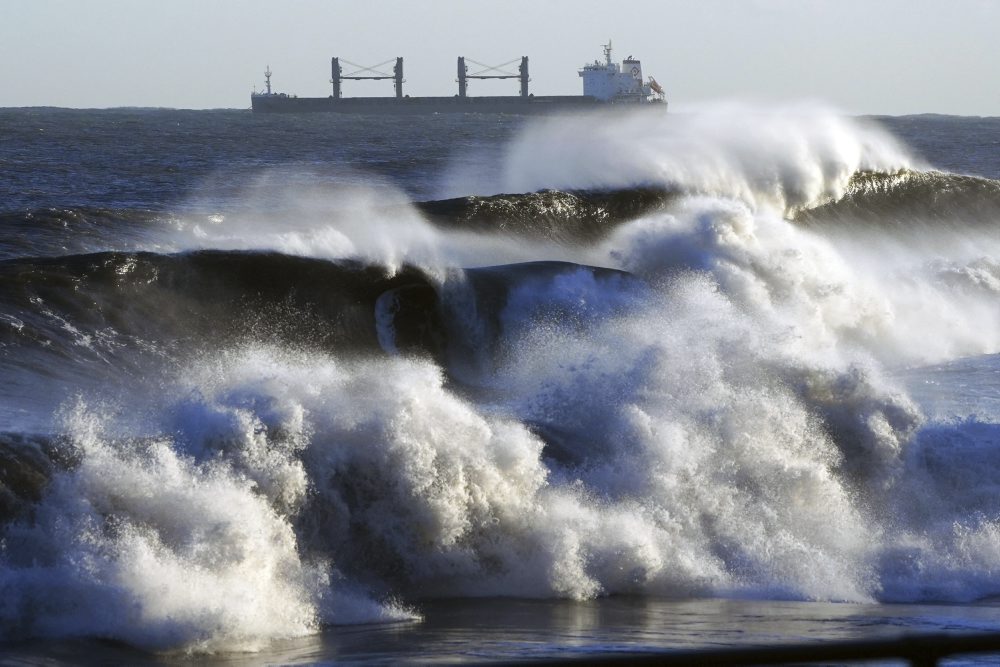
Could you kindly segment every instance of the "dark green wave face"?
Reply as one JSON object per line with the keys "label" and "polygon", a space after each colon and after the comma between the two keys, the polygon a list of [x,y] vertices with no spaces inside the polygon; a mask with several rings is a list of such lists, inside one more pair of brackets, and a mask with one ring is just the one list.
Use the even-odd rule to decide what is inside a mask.
{"label": "dark green wave face", "polygon": [[812,225],[851,223],[873,227],[950,226],[960,229],[964,225],[1000,225],[1000,181],[980,177],[932,171],[903,170],[895,173],[859,172],[851,177],[845,193],[836,200],[797,212],[794,221]]}
{"label": "dark green wave face", "polygon": [[376,301],[384,292],[404,286],[427,287],[430,280],[417,269],[405,269],[389,277],[383,269],[347,262],[337,263],[270,253],[205,251],[172,255],[145,253],[102,253],[33,260],[0,261],[0,280],[4,287],[0,303],[6,324],[0,331],[0,365],[12,382],[23,383],[6,407],[34,400],[53,406],[85,388],[121,376],[139,379],[156,376],[166,368],[202,354],[240,344],[261,343],[342,353],[372,353],[380,350],[374,315]]}
{"label": "dark green wave face", "polygon": [[[508,194],[417,202],[416,207],[434,223],[444,228],[542,239],[571,244],[586,244],[600,241],[619,226],[659,211],[670,211],[687,197],[707,195],[698,190],[638,187],[603,191],[569,191],[549,190],[525,194]],[[952,225],[1000,225],[1000,180],[934,171],[903,170],[890,172],[860,171],[851,176],[843,194],[828,201],[818,201],[786,212],[792,221],[806,225],[853,224],[877,229],[885,226]]]}
{"label": "dark green wave face", "polygon": [[494,233],[574,244],[584,244],[599,240],[619,225],[660,209],[679,196],[665,188],[642,187],[629,189],[601,191],[571,191],[548,190],[524,194],[502,194],[487,196],[472,196],[443,200],[419,202],[415,206],[433,222],[447,229],[485,233]]}

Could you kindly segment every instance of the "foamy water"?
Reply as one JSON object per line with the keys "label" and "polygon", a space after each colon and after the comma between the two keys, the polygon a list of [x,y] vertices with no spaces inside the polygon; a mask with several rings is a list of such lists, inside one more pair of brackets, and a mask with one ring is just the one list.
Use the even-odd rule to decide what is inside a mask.
{"label": "foamy water", "polygon": [[[379,315],[381,351],[282,343],[266,325],[186,351],[136,357],[155,378],[124,372],[97,392],[84,386],[50,420],[71,463],[57,471],[31,515],[6,529],[0,573],[0,613],[7,638],[107,636],[150,650],[253,651],[274,640],[308,635],[324,625],[417,620],[425,598],[501,596],[585,600],[611,595],[871,602],[967,602],[1000,592],[1000,497],[996,492],[1000,413],[932,410],[926,395],[911,392],[923,366],[976,357],[993,369],[1000,349],[1000,249],[993,225],[958,214],[947,224],[882,225],[884,212],[841,211],[806,226],[794,216],[841,200],[864,171],[904,180],[929,169],[882,129],[819,108],[755,109],[728,106],[685,117],[584,118],[530,123],[506,147],[495,192],[529,192],[544,188],[618,190],[650,185],[674,193],[662,206],[610,224],[599,240],[527,241],[516,232],[476,233],[433,225],[398,191],[335,188],[285,192],[289,220],[239,213],[172,224],[138,246],[148,250],[259,250],[373,266],[391,278],[407,265],[421,269],[435,292],[444,347],[433,354],[398,353],[393,309]],[[468,272],[469,267],[554,260],[565,263]]]}

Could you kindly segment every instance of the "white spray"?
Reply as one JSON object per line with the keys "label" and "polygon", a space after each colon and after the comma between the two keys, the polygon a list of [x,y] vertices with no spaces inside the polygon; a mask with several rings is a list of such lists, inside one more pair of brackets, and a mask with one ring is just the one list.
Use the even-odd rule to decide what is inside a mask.
{"label": "white spray", "polygon": [[[1000,248],[984,237],[975,257],[946,230],[930,231],[943,242],[895,242],[891,230],[873,229],[865,247],[838,230],[803,228],[788,217],[843,195],[857,170],[895,171],[920,166],[879,129],[820,109],[751,110],[728,106],[689,116],[546,120],[526,128],[505,157],[501,190],[666,186],[685,195],[669,208],[626,223],[589,248],[558,247],[440,231],[403,206],[386,221],[383,194],[337,213],[316,191],[292,230],[276,220],[183,232],[178,247],[264,248],[327,258],[357,257],[393,268],[412,262],[440,277],[443,295],[459,294],[456,267],[528,259],[566,259],[627,269],[638,278],[601,277],[584,268],[514,285],[500,314],[501,349],[461,391],[446,383],[443,369],[424,359],[374,358],[245,346],[199,360],[164,381],[163,404],[141,438],[110,438],[102,430],[120,421],[106,410],[71,410],[66,424],[81,464],[59,477],[41,506],[36,524],[9,533],[0,612],[9,626],[28,635],[102,634],[153,647],[253,648],[266,639],[312,632],[320,623],[412,618],[386,596],[507,595],[585,598],[610,593],[743,596],[867,601],[882,599],[966,599],[1000,589],[993,566],[1000,554],[999,503],[980,471],[995,465],[996,425],[979,421],[930,424],[889,371],[893,366],[1000,352],[995,280]],[[105,601],[107,616],[83,613],[95,597]],[[142,610],[137,621],[122,622],[124,609]]]}

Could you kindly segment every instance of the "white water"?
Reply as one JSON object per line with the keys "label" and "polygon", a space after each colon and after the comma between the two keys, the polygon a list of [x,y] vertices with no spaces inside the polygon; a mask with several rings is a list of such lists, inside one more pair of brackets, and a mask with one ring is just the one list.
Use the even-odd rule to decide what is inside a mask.
{"label": "white water", "polygon": [[844,194],[851,175],[861,170],[891,171],[920,165],[893,137],[866,122],[846,117],[830,109],[808,105],[773,108],[758,108],[734,103],[709,107],[696,114],[667,115],[649,114],[590,116],[546,119],[530,126],[509,147],[503,168],[505,191],[523,192],[541,189],[625,188],[639,184],[667,185],[688,193],[743,201],[755,210],[769,206],[780,211],[815,205]]}
{"label": "white water", "polygon": [[[669,209],[623,225],[593,248],[555,248],[439,231],[409,213],[380,214],[385,200],[354,196],[351,215],[309,217],[292,231],[281,221],[225,221],[216,229],[182,230],[177,247],[259,247],[328,258],[359,257],[394,268],[411,261],[439,276],[456,327],[477,331],[465,284],[453,267],[530,259],[566,259],[627,269],[641,280],[597,276],[583,269],[518,284],[500,315],[503,341],[461,377],[473,387],[453,388],[431,361],[400,358],[359,359],[252,344],[205,357],[165,379],[158,405],[74,406],[61,418],[81,465],[60,477],[41,505],[36,527],[15,529],[7,538],[8,567],[0,571],[0,617],[13,634],[114,636],[150,648],[251,650],[270,639],[313,632],[319,624],[414,618],[394,597],[500,595],[582,598],[617,593],[835,600],[970,600],[1000,591],[1000,500],[994,481],[1000,439],[996,413],[958,421],[926,417],[896,377],[896,368],[1000,352],[1000,320],[993,277],[1000,257],[998,241],[949,228],[906,239],[872,221],[864,244],[835,230],[806,230],[785,219],[791,211],[839,196],[857,169],[897,170],[915,163],[882,132],[822,110],[751,111],[727,108],[669,123],[647,117],[542,122],[525,129],[506,157],[504,189],[668,184],[691,194]],[[309,193],[304,209],[325,211],[322,193]]]}

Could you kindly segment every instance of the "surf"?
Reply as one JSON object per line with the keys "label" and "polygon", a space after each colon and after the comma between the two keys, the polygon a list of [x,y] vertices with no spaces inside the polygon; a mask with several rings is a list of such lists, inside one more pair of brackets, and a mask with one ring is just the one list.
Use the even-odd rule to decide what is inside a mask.
{"label": "surf", "polygon": [[[417,621],[421,602],[433,598],[505,596],[584,600],[613,595],[843,601],[968,601],[1000,591],[994,571],[1000,510],[987,472],[995,468],[996,413],[934,412],[910,385],[962,360],[988,370],[999,352],[997,180],[933,170],[875,124],[814,107],[763,109],[728,106],[667,118],[541,120],[525,126],[455,193],[446,173],[437,197],[416,199],[384,184],[273,189],[263,177],[244,184],[238,208],[200,209],[187,202],[168,214],[91,210],[52,213],[51,227],[89,225],[97,242],[59,252],[11,250],[0,264],[0,363],[24,400],[9,400],[0,452],[5,457],[3,566],[0,573],[5,638],[102,636],[154,650],[255,650],[274,639],[307,635],[328,624]],[[136,223],[144,232],[123,239],[115,231]],[[27,226],[23,212],[7,222]]]}

